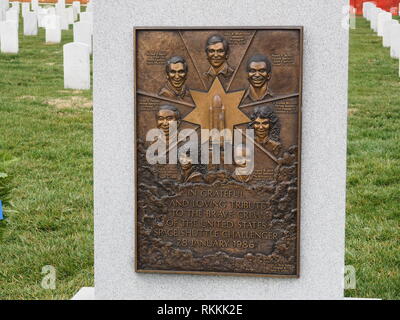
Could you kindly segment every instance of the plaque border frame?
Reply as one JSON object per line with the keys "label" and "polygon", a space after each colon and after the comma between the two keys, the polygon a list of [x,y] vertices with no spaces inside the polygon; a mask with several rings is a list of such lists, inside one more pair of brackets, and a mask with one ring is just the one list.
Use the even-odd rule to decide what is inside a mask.
{"label": "plaque border frame", "polygon": [[[133,28],[133,98],[134,130],[134,162],[134,215],[134,227],[135,233],[134,238],[134,269],[135,273],[178,274],[216,276],[231,276],[250,277],[273,278],[300,278],[300,238],[301,216],[301,189],[302,137],[302,112],[303,80],[304,36],[304,26],[209,26],[181,26],[177,27],[167,26],[137,26]],[[291,275],[233,272],[199,271],[165,270],[153,269],[155,270],[141,269],[138,266],[138,218],[137,195],[138,178],[137,171],[138,168],[137,163],[137,113],[138,109],[137,102],[137,51],[137,33],[140,31],[181,31],[186,31],[191,30],[294,30],[299,32],[299,52],[300,63],[299,90],[297,143],[298,147],[298,158],[297,175],[298,181],[297,204],[296,251],[296,274]]]}

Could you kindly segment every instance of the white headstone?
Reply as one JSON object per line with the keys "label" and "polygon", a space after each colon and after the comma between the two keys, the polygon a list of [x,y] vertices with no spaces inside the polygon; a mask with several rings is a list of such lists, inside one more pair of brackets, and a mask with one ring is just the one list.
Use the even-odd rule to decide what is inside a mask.
{"label": "white headstone", "polygon": [[19,16],[20,10],[20,2],[16,1],[12,1],[14,2],[11,2],[11,5],[13,9],[17,10]]}
{"label": "white headstone", "polygon": [[59,16],[51,14],[47,14],[43,17],[42,22],[42,26],[45,28],[57,28],[57,27],[59,24]]}
{"label": "white headstone", "polygon": [[9,4],[8,0],[0,0],[0,10],[2,10],[7,11],[9,8]]}
{"label": "white headstone", "polygon": [[383,46],[386,47],[390,47],[391,43],[391,34],[392,26],[398,24],[398,21],[393,19],[394,20],[385,21],[384,25],[383,26]]}
{"label": "white headstone", "polygon": [[89,48],[89,52],[92,53],[92,41],[91,26],[89,23],[85,22],[76,22],[73,27],[73,34],[74,42],[81,42],[87,44]]}
{"label": "white headstone", "polygon": [[0,0],[0,21],[5,21],[6,19],[6,13],[8,9],[9,11],[9,4],[8,0]]}
{"label": "white headstone", "polygon": [[87,4],[86,11],[87,12],[93,12],[93,2],[91,1]]}
{"label": "white headstone", "polygon": [[5,19],[5,13],[6,9],[5,8],[5,4],[3,0],[0,0],[0,21],[6,20]]}
{"label": "white headstone", "polygon": [[377,31],[377,26],[378,16],[382,9],[378,8],[373,8],[371,14],[371,29],[373,29],[376,33]]}
{"label": "white headstone", "polygon": [[32,10],[34,11],[38,11],[39,9],[39,0],[31,0]]}
{"label": "white headstone", "polygon": [[366,18],[368,17],[368,10],[370,10],[374,5],[373,3],[369,2],[364,2],[363,5],[363,17]]}
{"label": "white headstone", "polygon": [[30,11],[30,3],[28,2],[24,2],[21,4],[22,8],[22,16],[24,17],[26,13]]}
{"label": "white headstone", "polygon": [[[259,0],[230,1],[188,0],[176,11],[176,0],[151,1],[138,0],[120,1],[115,11],[115,1],[97,1],[94,25],[95,82],[94,91],[94,138],[95,264],[95,299],[212,299],[259,299],[263,300],[284,299],[344,299],[344,265],[346,166],[347,99],[348,85],[348,30],[342,27],[343,7],[348,5],[348,0],[297,0],[293,1]],[[305,85],[303,90],[302,133],[301,196],[300,278],[289,279],[253,277],[142,273],[135,272],[135,197],[134,132],[135,132],[133,87],[135,77],[132,50],[134,43],[132,32],[134,26],[169,26],[237,26],[303,26],[305,31],[303,80]],[[162,43],[168,51],[169,45]],[[117,49],[118,58],[114,57]]]}
{"label": "white headstone", "polygon": [[18,53],[19,49],[19,45],[18,32],[17,24],[14,21],[10,20],[12,21],[4,21],[0,22],[0,47],[1,45],[0,51],[3,53]]}
{"label": "white headstone", "polygon": [[64,5],[61,3],[56,3],[55,7],[56,13],[57,15],[61,15],[61,11],[65,10],[65,5]]}
{"label": "white headstone", "polygon": [[368,5],[366,11],[366,19],[369,21],[371,21],[372,11],[373,13],[374,8],[376,8],[376,5],[373,3],[372,3]]}
{"label": "white headstone", "polygon": [[64,10],[59,10],[60,16],[60,20],[61,30],[68,30],[69,28],[69,20],[68,13],[65,8]]}
{"label": "white headstone", "polygon": [[19,29],[19,16],[15,8],[11,9],[9,9],[6,13],[6,20],[4,21],[13,21],[16,25],[18,31]]}
{"label": "white headstone", "polygon": [[93,34],[93,13],[91,12],[84,12],[80,13],[80,22],[86,22],[90,24],[91,26],[91,34]]}
{"label": "white headstone", "polygon": [[52,15],[58,15],[55,7],[51,6],[53,7],[48,7],[47,10],[47,14]]}
{"label": "white headstone", "polygon": [[37,11],[35,11],[39,13],[37,13],[38,21],[38,27],[45,27],[45,26],[44,22],[46,18],[45,18],[48,14],[43,12]]}
{"label": "white headstone", "polygon": [[36,36],[38,33],[38,21],[37,14],[34,12],[27,12],[24,17],[24,35],[27,36]]}
{"label": "white headstone", "polygon": [[8,9],[8,5],[5,0],[0,0],[0,21],[2,21],[6,20],[6,12],[9,8]]}
{"label": "white headstone", "polygon": [[377,32],[378,36],[383,36],[383,26],[384,22],[392,19],[392,14],[389,12],[381,12],[378,14],[377,25]]}
{"label": "white headstone", "polygon": [[81,11],[80,2],[78,1],[73,1],[72,5],[74,17],[74,21],[76,21],[78,19],[78,15],[79,15]]}
{"label": "white headstone", "polygon": [[60,43],[61,41],[61,32],[60,21],[60,17],[55,15],[47,15],[44,23],[45,25],[45,31],[46,43]]}
{"label": "white headstone", "polygon": [[392,58],[400,58],[400,24],[393,24],[391,30],[391,43],[390,45],[391,49],[390,54]]}
{"label": "white headstone", "polygon": [[18,22],[19,20],[19,15],[16,9],[14,8],[12,9],[8,9],[10,10],[6,11],[6,20],[13,20]]}
{"label": "white headstone", "polygon": [[64,66],[64,88],[71,89],[79,89],[81,90],[90,89],[90,61],[89,48],[87,44],[76,42],[66,44],[63,48]]}
{"label": "white headstone", "polygon": [[66,8],[66,9],[68,21],[68,24],[73,24],[75,20],[74,19],[74,12],[72,7],[70,7]]}

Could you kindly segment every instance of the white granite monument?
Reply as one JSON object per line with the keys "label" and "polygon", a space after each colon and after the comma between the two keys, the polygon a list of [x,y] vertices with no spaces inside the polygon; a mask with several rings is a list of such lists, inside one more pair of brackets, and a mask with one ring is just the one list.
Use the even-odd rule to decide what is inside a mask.
{"label": "white granite monument", "polygon": [[378,36],[383,36],[383,31],[384,23],[387,21],[392,19],[392,14],[389,12],[380,12],[377,19],[377,32]]}
{"label": "white granite monument", "polygon": [[[343,23],[346,18],[343,9],[349,2],[344,0],[327,1],[315,0],[253,0],[233,1],[181,0],[178,11],[176,1],[168,0],[149,1],[121,0],[117,11],[112,1],[99,1],[95,2],[94,37],[94,164],[95,260],[95,299],[329,299],[343,299],[344,289],[344,262],[346,162],[347,102],[348,78],[348,32]],[[252,277],[140,273],[135,273],[135,206],[134,131],[134,55],[133,28],[153,26],[205,28],[215,26],[234,26],[238,28],[252,26],[304,26],[302,140],[302,187],[301,204],[300,277],[291,279]]]}
{"label": "white granite monument", "polygon": [[68,30],[69,28],[69,20],[68,11],[65,9],[59,11],[60,21],[61,30]]}
{"label": "white granite monument", "polygon": [[45,27],[45,39],[46,43],[53,44],[60,43],[61,41],[61,34],[60,17],[56,15],[49,15],[45,17],[45,21],[43,22]]}
{"label": "white granite monument", "polygon": [[390,36],[391,38],[390,45],[391,51],[390,49],[390,54],[392,58],[395,58],[399,59],[400,57],[400,24],[393,24],[391,29]]}
{"label": "white granite monument", "polygon": [[398,21],[393,19],[386,21],[385,22],[383,26],[383,46],[386,47],[390,47],[391,43],[391,34],[392,28],[393,26],[398,24]]}
{"label": "white granite monument", "polygon": [[75,21],[74,16],[74,12],[72,7],[70,7],[66,8],[66,9],[68,20],[68,24],[73,24]]}
{"label": "white granite monument", "polygon": [[73,26],[73,34],[74,42],[79,42],[87,44],[89,48],[89,52],[92,53],[92,41],[91,26],[89,23],[85,22],[76,22]]}
{"label": "white granite monument", "polygon": [[31,3],[32,11],[36,11],[36,13],[39,9],[39,0],[31,0]]}
{"label": "white granite monument", "polygon": [[14,8],[12,9],[10,9],[6,11],[6,20],[10,21],[11,20],[15,21],[18,25],[19,21],[19,15],[18,11]]}
{"label": "white granite monument", "polygon": [[38,23],[37,14],[34,12],[27,12],[24,17],[23,22],[24,20],[24,35],[27,36],[36,36],[38,33]]}
{"label": "white granite monument", "polygon": [[15,21],[11,20],[9,21],[4,21],[0,22],[0,52],[5,53],[18,53],[19,49],[18,27]]}
{"label": "white granite monument", "polygon": [[21,4],[22,14],[23,18],[26,14],[26,13],[30,11],[30,3],[28,2],[24,2]]}
{"label": "white granite monument", "polygon": [[66,44],[63,48],[64,68],[64,88],[69,89],[77,89],[81,90],[90,89],[90,62],[89,47],[87,44],[76,42]]}
{"label": "white granite monument", "polygon": [[74,17],[74,21],[78,20],[78,17],[81,11],[81,9],[80,2],[78,1],[73,1],[72,5]]}

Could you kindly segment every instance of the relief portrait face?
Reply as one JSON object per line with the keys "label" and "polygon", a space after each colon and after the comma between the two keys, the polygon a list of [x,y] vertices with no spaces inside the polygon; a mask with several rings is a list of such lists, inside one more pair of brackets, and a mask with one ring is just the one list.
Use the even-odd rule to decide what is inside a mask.
{"label": "relief portrait face", "polygon": [[169,134],[169,130],[171,123],[175,121],[178,124],[178,120],[174,111],[170,110],[160,110],[157,114],[157,128],[162,130],[167,137]]}
{"label": "relief portrait face", "polygon": [[262,62],[251,62],[249,66],[248,77],[248,79],[250,83],[253,87],[258,88],[263,87],[266,82],[270,80],[270,75],[267,71],[267,67],[266,63],[261,61]]}
{"label": "relief portrait face", "polygon": [[172,86],[178,89],[182,87],[184,84],[186,80],[187,74],[185,70],[184,64],[179,62],[180,63],[173,63],[169,65],[167,75],[167,79]]}
{"label": "relief portrait face", "polygon": [[255,132],[256,137],[263,139],[268,136],[270,127],[270,120],[265,118],[259,118],[259,117],[254,120],[254,125],[253,125]]}
{"label": "relief portrait face", "polygon": [[222,42],[217,42],[219,43],[212,44],[208,46],[206,51],[207,53],[207,58],[212,67],[217,68],[218,68],[227,60],[228,56],[226,51]]}
{"label": "relief portrait face", "polygon": [[179,156],[179,161],[183,170],[189,170],[192,166],[192,160],[190,156],[185,153],[180,153]]}

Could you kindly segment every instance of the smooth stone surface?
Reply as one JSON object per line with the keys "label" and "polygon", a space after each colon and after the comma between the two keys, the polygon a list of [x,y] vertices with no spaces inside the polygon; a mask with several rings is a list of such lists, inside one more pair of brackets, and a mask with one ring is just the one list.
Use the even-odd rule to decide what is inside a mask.
{"label": "smooth stone surface", "polygon": [[44,19],[43,23],[45,27],[45,37],[46,43],[60,43],[61,41],[61,34],[60,17],[55,15],[47,15]]}
{"label": "smooth stone surface", "polygon": [[73,42],[67,44],[63,46],[64,68],[64,88],[71,89],[77,89],[81,90],[90,89],[90,63],[89,46],[86,44],[77,42]]}
{"label": "smooth stone surface", "polygon": [[[95,293],[95,288],[93,287],[83,287],[70,299],[73,300],[96,300]],[[372,298],[351,298],[345,297],[344,300],[380,300],[382,299]]]}
{"label": "smooth stone surface", "polygon": [[31,3],[32,11],[38,11],[39,9],[39,0],[31,0]]}
{"label": "smooth stone surface", "polygon": [[373,29],[376,33],[377,31],[377,25],[378,17],[379,13],[383,11],[382,9],[378,8],[373,8],[371,14],[371,29]]}
{"label": "smooth stone surface", "polygon": [[95,300],[95,292],[94,287],[82,287],[72,298],[71,300]]}
{"label": "smooth stone surface", "polygon": [[376,9],[376,5],[373,4],[367,11],[367,18],[370,22],[372,17],[372,16],[374,8],[375,9]]}
{"label": "smooth stone surface", "polygon": [[10,9],[6,11],[6,20],[12,20],[17,22],[18,24],[19,19],[19,15],[17,10],[13,9]]}
{"label": "smooth stone surface", "polygon": [[383,26],[383,46],[386,47],[390,47],[391,43],[391,36],[392,26],[399,24],[397,20],[390,20],[385,22]]}
{"label": "smooth stone surface", "polygon": [[91,34],[93,34],[93,14],[90,12],[84,12],[80,13],[80,22],[86,22],[90,24],[91,26]]}
{"label": "smooth stone surface", "polygon": [[91,1],[87,4],[86,11],[87,12],[93,12],[93,1]]}
{"label": "smooth stone surface", "polygon": [[24,35],[27,36],[36,36],[38,33],[38,21],[37,14],[34,12],[27,12],[24,17]]}
{"label": "smooth stone surface", "polygon": [[17,12],[19,16],[20,10],[20,2],[16,1],[12,1],[14,2],[10,2],[11,6],[11,8],[15,9]]}
{"label": "smooth stone surface", "polygon": [[28,2],[24,2],[21,4],[22,8],[21,6],[22,12],[22,13],[23,18],[26,14],[26,13],[30,11],[30,3]]}
{"label": "smooth stone surface", "polygon": [[45,31],[45,39],[46,43],[54,43],[52,44],[60,43],[61,41],[61,30],[59,29],[46,28]]}
{"label": "smooth stone surface", "polygon": [[59,11],[60,15],[60,22],[61,30],[69,30],[69,21],[68,12],[64,9]]}
{"label": "smooth stone surface", "polygon": [[75,20],[74,19],[74,12],[72,7],[70,7],[66,9],[68,21],[68,24],[73,24]]}
{"label": "smooth stone surface", "polygon": [[38,23],[38,27],[45,27],[44,22],[45,18],[47,15],[47,13],[37,13]]}
{"label": "smooth stone surface", "polygon": [[47,8],[47,14],[52,15],[57,15],[57,11],[56,11],[55,7],[51,7]]}
{"label": "smooth stone surface", "polygon": [[57,4],[56,2],[55,8],[57,15],[61,15],[61,11],[65,10],[65,4],[58,2]]}
{"label": "smooth stone surface", "polygon": [[47,15],[43,17],[42,22],[43,27],[46,28],[54,29],[56,28],[60,28],[60,17],[56,15],[48,14]]}
{"label": "smooth stone surface", "polygon": [[74,21],[76,21],[77,20],[79,15],[81,11],[81,9],[80,2],[78,1],[73,1],[72,5],[74,16]]}
{"label": "smooth stone surface", "polygon": [[363,17],[367,19],[368,19],[368,10],[369,10],[375,5],[370,2],[364,2],[363,5]]}
{"label": "smooth stone surface", "polygon": [[73,34],[74,42],[79,42],[87,44],[89,47],[89,52],[92,53],[92,43],[91,26],[89,23],[85,22],[76,22],[73,27]]}
{"label": "smooth stone surface", "polygon": [[[342,27],[343,7],[349,3],[343,0],[328,1],[314,0],[249,0],[235,1],[181,0],[177,11],[176,1],[168,0],[149,1],[137,0],[120,0],[118,11],[112,1],[97,1],[95,5],[94,38],[94,200],[95,226],[95,277],[96,299],[264,299],[343,299],[344,287],[344,245],[346,169],[347,96],[348,88],[348,30]],[[303,107],[302,149],[300,267],[300,279],[285,279],[254,277],[157,274],[141,274],[134,271],[135,248],[134,153],[134,118],[133,27],[139,26],[272,26],[304,26]],[[158,70],[162,74],[164,66],[160,66]]]}
{"label": "smooth stone surface", "polygon": [[390,48],[391,46],[390,54],[392,58],[400,58],[400,24],[393,24],[391,30],[391,41]]}
{"label": "smooth stone surface", "polygon": [[382,12],[378,14],[377,23],[377,32],[378,36],[383,36],[383,26],[385,22],[392,19],[392,14],[388,12]]}
{"label": "smooth stone surface", "polygon": [[12,21],[4,21],[0,22],[0,51],[3,53],[18,53],[19,49],[18,27],[16,22],[11,20]]}

